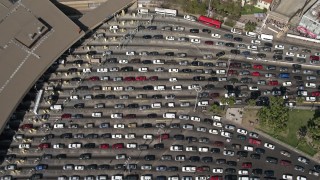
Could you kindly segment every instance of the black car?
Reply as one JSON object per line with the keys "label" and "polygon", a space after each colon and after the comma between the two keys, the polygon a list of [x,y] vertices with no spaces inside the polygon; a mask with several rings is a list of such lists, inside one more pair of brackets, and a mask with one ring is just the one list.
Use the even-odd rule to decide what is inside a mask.
{"label": "black car", "polygon": [[165,55],[168,56],[174,56],[174,52],[166,52]]}
{"label": "black car", "polygon": [[199,61],[194,61],[190,63],[192,64],[190,65],[195,66],[203,66],[203,62]]}
{"label": "black car", "polygon": [[226,164],[230,166],[237,166],[237,162],[235,161],[227,161],[227,163]]}
{"label": "black car", "polygon": [[89,170],[97,170],[98,169],[98,165],[96,164],[91,164],[87,166],[86,169]]}
{"label": "black car", "polygon": [[276,70],[276,66],[272,65],[268,65],[267,68],[267,70]]}
{"label": "black car", "polygon": [[99,134],[92,133],[87,135],[86,134],[86,138],[90,139],[94,139],[99,138]]}
{"label": "black car", "polygon": [[249,156],[253,159],[260,159],[261,155],[260,157],[260,154],[252,154]]}
{"label": "black car", "polygon": [[84,148],[95,148],[96,144],[95,146],[95,143],[88,143],[84,145]]}
{"label": "black car", "polygon": [[138,28],[138,30],[144,30],[145,28],[145,26],[139,25]]}
{"label": "black car", "polygon": [[[230,47],[234,47],[236,45],[233,43],[225,43],[225,46]],[[239,54],[240,54],[240,53],[239,52]]]}
{"label": "black car", "polygon": [[155,155],[146,155],[145,157],[144,155],[144,160],[149,161],[154,161],[155,159]]}
{"label": "black car", "polygon": [[145,123],[141,125],[141,127],[146,128],[152,128],[152,124],[150,123]]}
{"label": "black car", "polygon": [[229,53],[236,54],[240,54],[240,50],[233,49],[229,51],[231,52]]}
{"label": "black car", "polygon": [[241,78],[240,81],[242,83],[251,83],[252,82],[252,78],[250,78],[244,77],[246,78]]}
{"label": "black car", "polygon": [[265,153],[265,149],[261,148],[256,148],[255,151],[255,153],[260,154],[264,154]]}
{"label": "black car", "polygon": [[153,90],[155,88],[153,86],[149,85],[145,86],[143,86],[143,90]]}
{"label": "black car", "polygon": [[74,105],[74,108],[84,108],[85,106],[85,104],[83,103],[78,103]]}
{"label": "black car", "polygon": [[154,149],[163,149],[164,148],[164,144],[162,143],[157,143],[159,144],[154,144]]}
{"label": "black car", "polygon": [[65,134],[61,134],[60,137],[60,138],[64,139],[67,138],[65,139],[73,138],[73,134],[71,133],[63,133]]}
{"label": "black car", "polygon": [[276,164],[278,164],[278,159],[274,157],[266,157],[266,162]]}
{"label": "black car", "polygon": [[94,99],[105,99],[106,98],[105,94],[98,94],[94,96]]}
{"label": "black car", "polygon": [[236,169],[232,168],[226,168],[225,171],[226,174],[236,174]]}
{"label": "black car", "polygon": [[157,118],[157,114],[155,113],[150,113],[152,114],[148,114],[147,117],[150,118]]}
{"label": "black car", "polygon": [[70,81],[81,81],[83,80],[79,77],[75,77],[70,79],[72,80]]}
{"label": "black car", "polygon": [[294,69],[298,69],[301,70],[302,66],[299,64],[292,64],[292,66]]}
{"label": "black car", "polygon": [[216,159],[216,164],[226,164],[226,159]]}
{"label": "black car", "polygon": [[199,162],[200,161],[200,157],[198,156],[190,156],[189,159],[190,162]]}
{"label": "black car", "polygon": [[110,165],[106,164],[102,164],[98,166],[98,169],[101,170],[109,170],[110,169]]}
{"label": "black car", "polygon": [[222,51],[218,53],[217,52],[216,57],[220,57],[226,54],[224,53],[226,52]]}
{"label": "black car", "polygon": [[242,42],[240,41],[244,40],[240,37],[234,37],[234,39],[233,37],[234,41]]}
{"label": "black car", "polygon": [[152,60],[144,60],[143,59],[142,64],[153,64]]}
{"label": "black car", "polygon": [[275,55],[276,54],[278,54],[282,55],[283,54],[283,50],[274,50]]}
{"label": "black car", "polygon": [[238,151],[237,154],[238,156],[243,157],[247,157],[248,156],[248,152],[246,151]]}
{"label": "black car", "polygon": [[271,52],[271,47],[262,47],[261,49],[266,52]]}
{"label": "black car", "polygon": [[209,90],[213,90],[215,87],[216,86],[212,84],[208,84],[204,86],[204,89]]}
{"label": "black car", "polygon": [[283,60],[283,59],[282,55],[274,55],[273,58],[275,60]]}
{"label": "black car", "polygon": [[[210,152],[213,153],[220,153],[220,149],[218,148],[211,148]],[[211,122],[211,124],[212,124],[212,123]]]}
{"label": "black car", "polygon": [[150,30],[157,30],[157,26],[148,26],[147,29]]}
{"label": "black car", "polygon": [[218,81],[218,77],[210,77],[209,76],[208,81],[212,81],[213,82]]}
{"label": "black car", "polygon": [[211,33],[211,30],[207,29],[202,29],[202,32],[207,33]]}
{"label": "black car", "polygon": [[153,38],[156,39],[163,39],[163,35],[154,35]]}
{"label": "black car", "polygon": [[265,170],[264,172],[265,176],[270,177],[274,176],[274,171],[272,170]]}
{"label": "black car", "polygon": [[176,135],[175,135],[172,137],[176,140],[184,140],[185,139],[184,135],[178,134]]}
{"label": "black car", "polygon": [[205,76],[194,76],[193,79],[195,81],[205,81]]}
{"label": "black car", "polygon": [[225,175],[224,178],[224,180],[237,180],[237,175],[233,175],[229,174],[230,175]]}
{"label": "black car", "polygon": [[252,169],[252,174],[255,175],[262,175],[263,171],[262,169],[258,168],[254,169]]}
{"label": "black car", "polygon": [[191,73],[193,71],[190,69],[182,69],[181,71],[184,73]]}
{"label": "black car", "polygon": [[267,43],[264,43],[265,48],[266,47],[268,47],[272,48],[273,46],[273,44],[271,43],[265,42]]}
{"label": "black car", "polygon": [[203,66],[210,67],[214,67],[214,64],[209,62],[207,62],[203,64]]}
{"label": "black car", "polygon": [[295,60],[291,57],[285,57],[285,59],[284,57],[285,61],[291,61]]}
{"label": "black car", "polygon": [[201,161],[205,163],[209,163],[213,162],[213,158],[208,156],[204,156],[206,157],[202,157],[201,160]]}
{"label": "black car", "polygon": [[195,137],[191,136],[187,136],[186,139],[186,141],[191,142],[196,142],[198,139]]}
{"label": "black car", "polygon": [[258,52],[257,57],[262,58],[266,58],[266,54],[262,53],[259,53]]}
{"label": "black car", "polygon": [[159,52],[155,51],[152,51],[151,53],[150,51],[148,55],[151,56],[155,56],[159,55]]}
{"label": "black car", "polygon": [[91,159],[92,155],[91,153],[83,153],[85,154],[81,154],[79,157],[79,159],[83,160],[90,159]]}
{"label": "black car", "polygon": [[78,72],[78,69],[76,68],[70,68],[66,71],[69,73]]}
{"label": "black car", "polygon": [[135,108],[139,108],[139,104],[135,103],[131,103],[133,104],[128,104],[127,107],[129,108],[133,108],[131,109]]}
{"label": "black car", "polygon": [[155,99],[160,99],[164,97],[160,94],[155,94],[157,95],[152,95],[152,98]]}
{"label": "black car", "polygon": [[176,166],[169,166],[167,169],[167,171],[178,171],[178,167]]}
{"label": "black car", "polygon": [[190,29],[190,33],[199,33],[199,29]]}
{"label": "black car", "polygon": [[297,58],[297,62],[302,63],[306,63],[306,59],[302,58]]}
{"label": "black car", "polygon": [[224,37],[228,39],[232,39],[233,37],[233,35],[231,34],[225,34]]}
{"label": "black car", "polygon": [[123,67],[119,70],[125,72],[133,71],[133,67]]}
{"label": "black car", "polygon": [[150,35],[144,35],[143,38],[146,39],[151,39],[153,37]]}
{"label": "black car", "polygon": [[112,137],[111,133],[104,133],[106,134],[102,134],[101,137],[102,138],[111,138]]}
{"label": "black car", "polygon": [[106,99],[116,99],[116,96],[114,95],[108,95],[107,94]]}
{"label": "black car", "polygon": [[87,86],[79,86],[75,89],[80,90],[89,90],[89,87]]}

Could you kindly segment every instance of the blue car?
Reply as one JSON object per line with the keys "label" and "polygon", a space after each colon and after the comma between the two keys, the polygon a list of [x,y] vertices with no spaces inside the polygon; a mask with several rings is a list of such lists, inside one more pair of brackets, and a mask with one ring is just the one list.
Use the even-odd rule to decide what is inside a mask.
{"label": "blue car", "polygon": [[46,164],[40,164],[36,166],[35,169],[36,171],[40,171],[43,170],[48,169],[48,165]]}

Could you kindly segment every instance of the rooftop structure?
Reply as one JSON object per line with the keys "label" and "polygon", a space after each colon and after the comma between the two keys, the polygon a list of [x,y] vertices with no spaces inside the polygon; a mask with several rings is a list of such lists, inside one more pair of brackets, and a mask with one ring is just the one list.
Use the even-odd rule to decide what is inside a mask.
{"label": "rooftop structure", "polygon": [[299,31],[309,37],[316,39],[320,39],[320,1],[317,1],[315,4],[310,7],[310,8],[302,17],[298,27],[297,28]]}

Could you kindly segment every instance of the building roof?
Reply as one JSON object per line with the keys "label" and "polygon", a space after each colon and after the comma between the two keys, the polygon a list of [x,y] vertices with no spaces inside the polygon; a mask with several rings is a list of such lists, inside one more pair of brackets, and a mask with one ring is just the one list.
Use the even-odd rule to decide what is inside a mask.
{"label": "building roof", "polygon": [[273,0],[260,0],[265,2],[271,4]]}

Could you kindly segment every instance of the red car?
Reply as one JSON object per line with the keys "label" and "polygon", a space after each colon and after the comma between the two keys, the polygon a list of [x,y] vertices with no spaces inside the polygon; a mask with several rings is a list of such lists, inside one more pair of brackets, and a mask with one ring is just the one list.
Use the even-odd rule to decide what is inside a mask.
{"label": "red car", "polygon": [[38,145],[38,147],[39,149],[43,149],[50,148],[50,143],[42,143]]}
{"label": "red car", "polygon": [[231,75],[237,75],[238,74],[236,70],[228,70],[228,74]]}
{"label": "red car", "polygon": [[212,144],[215,146],[220,146],[218,147],[224,146],[224,143],[221,141],[216,141]]}
{"label": "red car", "polygon": [[124,117],[127,118],[136,118],[136,114],[128,114]]}
{"label": "red car", "polygon": [[251,75],[254,76],[260,76],[260,73],[258,72],[252,72]]}
{"label": "red car", "polygon": [[215,43],[212,41],[205,41],[205,44],[208,45],[213,45]]}
{"label": "red car", "polygon": [[124,81],[135,81],[135,77],[126,77],[125,76]]}
{"label": "red car", "polygon": [[166,133],[167,134],[161,134],[161,140],[164,140],[169,139],[170,135]]}
{"label": "red car", "polygon": [[320,59],[320,57],[319,56],[311,55],[310,57],[310,61],[311,60],[319,61]]}
{"label": "red car", "polygon": [[263,66],[261,65],[253,65],[253,68],[256,69],[262,70],[263,68]]}
{"label": "red car", "polygon": [[291,161],[285,160],[281,160],[280,163],[282,166],[290,166],[291,165]]}
{"label": "red car", "polygon": [[279,84],[277,80],[272,80],[274,81],[269,81],[269,85],[274,86],[280,85]]}
{"label": "red car", "polygon": [[204,171],[202,167],[197,167],[196,170],[196,172],[203,172]]}
{"label": "red car", "polygon": [[252,163],[250,162],[246,162],[242,163],[242,168],[252,168]]}
{"label": "red car", "polygon": [[152,76],[148,78],[150,79],[149,80],[153,81],[157,81],[158,80],[158,76]]}
{"label": "red car", "polygon": [[122,143],[116,143],[118,144],[113,144],[112,147],[112,149],[120,149],[124,148],[124,144]]}
{"label": "red car", "polygon": [[91,81],[99,81],[101,79],[97,76],[93,76],[88,79]]}
{"label": "red car", "polygon": [[109,149],[109,144],[100,144],[99,148],[102,149]]}
{"label": "red car", "polygon": [[19,127],[24,130],[26,129],[30,129],[33,128],[33,124],[24,124]]}
{"label": "red car", "polygon": [[70,119],[72,115],[70,114],[63,114],[62,113],[61,118],[67,119]]}
{"label": "red car", "polygon": [[135,80],[139,81],[143,81],[147,80],[146,76],[139,76],[135,78],[137,79]]}
{"label": "red car", "polygon": [[320,91],[314,91],[316,92],[312,92],[312,96],[316,96],[316,97],[320,96]]}
{"label": "red car", "polygon": [[221,95],[218,93],[211,93],[210,95],[210,99],[213,99],[219,97]]}
{"label": "red car", "polygon": [[252,144],[259,146],[261,143],[261,141],[257,139],[251,138],[249,138],[249,143]]}
{"label": "red car", "polygon": [[209,180],[223,180],[222,176],[211,176]]}

